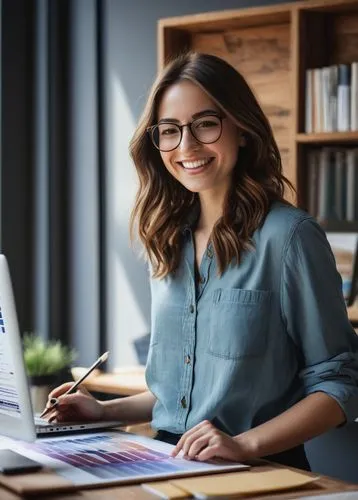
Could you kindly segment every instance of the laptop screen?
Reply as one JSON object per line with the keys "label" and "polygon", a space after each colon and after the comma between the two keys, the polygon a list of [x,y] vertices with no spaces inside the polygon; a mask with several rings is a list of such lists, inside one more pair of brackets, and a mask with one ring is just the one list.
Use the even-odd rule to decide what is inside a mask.
{"label": "laptop screen", "polygon": [[9,271],[6,259],[4,255],[0,254],[0,433],[3,435],[27,441],[34,441],[36,438],[36,434],[30,397],[23,356],[23,351],[16,312],[13,293]]}
{"label": "laptop screen", "polygon": [[16,385],[15,372],[16,369],[14,364],[13,355],[9,341],[9,337],[5,321],[3,315],[2,310],[0,305],[0,413],[17,418],[21,418],[21,414],[19,400],[19,396]]}

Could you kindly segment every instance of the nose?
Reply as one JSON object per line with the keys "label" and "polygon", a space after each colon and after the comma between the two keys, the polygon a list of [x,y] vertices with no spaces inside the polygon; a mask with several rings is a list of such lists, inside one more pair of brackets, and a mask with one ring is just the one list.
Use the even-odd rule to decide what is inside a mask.
{"label": "nose", "polygon": [[196,139],[191,132],[189,125],[185,125],[182,130],[182,138],[180,143],[178,147],[181,151],[185,151],[189,149],[193,149],[193,147],[198,147],[198,144],[200,147],[200,143]]}

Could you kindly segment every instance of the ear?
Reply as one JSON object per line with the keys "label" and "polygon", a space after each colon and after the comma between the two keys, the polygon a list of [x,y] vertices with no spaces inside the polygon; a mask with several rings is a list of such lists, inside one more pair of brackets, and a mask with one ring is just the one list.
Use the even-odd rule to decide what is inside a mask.
{"label": "ear", "polygon": [[240,132],[239,139],[239,146],[242,147],[246,146],[246,137],[241,133]]}

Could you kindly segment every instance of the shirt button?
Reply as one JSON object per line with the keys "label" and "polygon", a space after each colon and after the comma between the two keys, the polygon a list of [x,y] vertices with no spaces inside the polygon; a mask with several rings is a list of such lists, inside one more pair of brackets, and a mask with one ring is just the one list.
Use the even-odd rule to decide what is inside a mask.
{"label": "shirt button", "polygon": [[194,311],[195,309],[193,305],[190,305],[189,311],[191,312],[189,313],[194,313]]}
{"label": "shirt button", "polygon": [[190,356],[188,355],[186,355],[185,358],[185,364],[190,364],[191,360]]}
{"label": "shirt button", "polygon": [[199,282],[202,284],[206,283],[205,282],[205,276],[200,276],[199,278]]}
{"label": "shirt button", "polygon": [[211,248],[208,248],[207,253],[208,258],[210,258],[210,260],[213,256],[213,252]]}
{"label": "shirt button", "polygon": [[184,407],[184,410],[187,406],[185,395],[181,400],[181,405],[183,409]]}

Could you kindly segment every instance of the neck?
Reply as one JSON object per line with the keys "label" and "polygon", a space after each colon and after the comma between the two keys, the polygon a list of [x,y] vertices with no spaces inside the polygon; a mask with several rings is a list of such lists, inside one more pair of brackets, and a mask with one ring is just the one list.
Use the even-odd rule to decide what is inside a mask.
{"label": "neck", "polygon": [[197,230],[210,234],[214,226],[218,219],[222,216],[223,212],[223,208],[224,198],[210,195],[203,196],[205,195],[199,194],[200,202],[200,215],[197,227]]}

